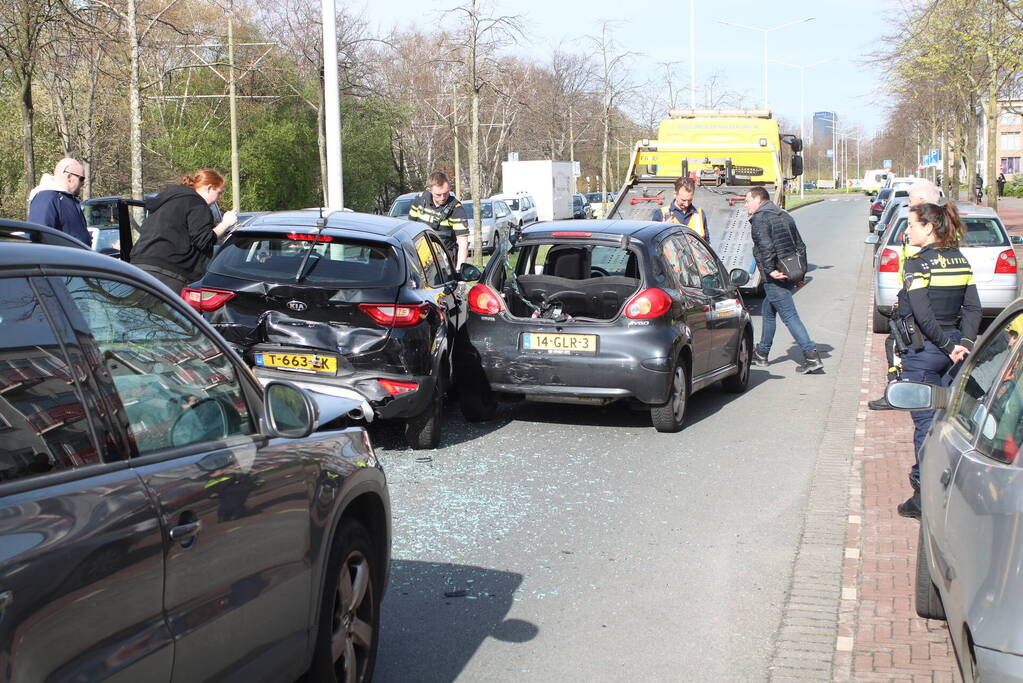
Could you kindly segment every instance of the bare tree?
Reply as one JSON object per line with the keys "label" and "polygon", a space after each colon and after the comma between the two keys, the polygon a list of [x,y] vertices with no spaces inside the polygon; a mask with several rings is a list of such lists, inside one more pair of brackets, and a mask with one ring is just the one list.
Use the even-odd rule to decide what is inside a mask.
{"label": "bare tree", "polygon": [[630,62],[639,53],[623,50],[611,35],[614,29],[620,22],[604,21],[601,25],[600,36],[590,36],[589,40],[597,54],[597,78],[601,101],[600,115],[603,131],[600,166],[600,191],[605,197],[607,192],[607,182],[610,175],[609,153],[612,127],[612,115],[620,102],[637,91],[639,87],[632,80],[632,75],[628,68]]}

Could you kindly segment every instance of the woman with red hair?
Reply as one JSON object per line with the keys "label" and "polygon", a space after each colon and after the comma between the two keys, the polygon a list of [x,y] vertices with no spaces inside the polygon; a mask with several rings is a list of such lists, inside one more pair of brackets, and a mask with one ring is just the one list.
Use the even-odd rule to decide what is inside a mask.
{"label": "woman with red hair", "polygon": [[148,215],[141,228],[139,240],[130,253],[131,263],[146,271],[178,294],[185,285],[199,279],[204,275],[218,238],[237,222],[236,212],[227,211],[216,226],[210,206],[215,203],[223,192],[225,179],[217,170],[203,168],[194,174],[182,177],[180,184],[170,186],[153,198],[146,200],[145,205]]}

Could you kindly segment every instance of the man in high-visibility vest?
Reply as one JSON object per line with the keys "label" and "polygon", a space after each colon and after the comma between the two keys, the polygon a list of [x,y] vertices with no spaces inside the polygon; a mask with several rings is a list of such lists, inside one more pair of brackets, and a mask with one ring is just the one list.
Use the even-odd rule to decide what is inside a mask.
{"label": "man in high-visibility vest", "polygon": [[449,177],[443,172],[437,171],[429,175],[427,182],[428,189],[412,202],[409,212],[409,220],[425,223],[438,232],[443,244],[454,259],[456,270],[467,261],[468,253],[469,234],[466,211],[462,205],[450,192]]}
{"label": "man in high-visibility vest", "polygon": [[678,223],[684,225],[709,242],[710,237],[707,218],[703,210],[694,206],[692,202],[695,191],[695,183],[693,179],[688,177],[680,177],[674,184],[675,195],[673,200],[668,206],[657,209],[651,220]]}

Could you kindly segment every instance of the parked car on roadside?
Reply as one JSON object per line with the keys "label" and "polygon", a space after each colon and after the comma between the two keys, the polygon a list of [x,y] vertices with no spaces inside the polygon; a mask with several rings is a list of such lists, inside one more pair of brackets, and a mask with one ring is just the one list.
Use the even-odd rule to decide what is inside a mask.
{"label": "parked car on roadside", "polygon": [[[1013,244],[1023,244],[1023,237],[1008,234],[996,213],[992,209],[960,201],[956,206],[968,231],[960,244],[960,249],[969,262],[973,271],[984,317],[990,319],[996,316],[1020,294],[1019,270]],[[873,331],[879,333],[888,331],[888,318],[902,284],[900,280],[902,247],[908,221],[909,205],[901,208],[877,242],[874,258],[874,288]]]}
{"label": "parked car on roadside", "polygon": [[868,212],[868,232],[874,232],[874,226],[880,218],[880,216],[883,211],[888,200],[892,194],[891,188],[881,188],[871,202]]}
{"label": "parked car on roadside", "polygon": [[489,199],[503,201],[508,207],[516,222],[515,228],[516,234],[523,226],[538,222],[538,215],[535,201],[531,195],[524,192],[512,194],[503,194],[495,195]]}
{"label": "parked car on roadside", "polygon": [[903,190],[899,190],[889,197],[879,218],[873,225],[873,232],[880,234],[892,223],[899,214],[900,210],[908,206],[909,201],[908,192]]}
{"label": "parked car on roadside", "polygon": [[413,201],[423,193],[419,192],[413,192],[400,195],[393,201],[387,215],[396,218],[408,218],[409,212]]}
{"label": "parked car on roadside", "polygon": [[0,426],[0,639],[5,645],[2,680],[255,680],[370,680],[376,655],[381,599],[387,583],[391,538],[388,488],[366,432],[345,417],[358,402],[306,391],[286,381],[261,385],[222,337],[172,292],[141,270],[93,251],[59,232],[15,221],[0,221],[0,321]]}
{"label": "parked car on roadside", "polygon": [[594,216],[593,208],[582,193],[575,193],[573,196],[573,219],[592,219]]}
{"label": "parked car on roadside", "polygon": [[[481,227],[483,247],[483,253],[491,253],[502,238],[510,238],[519,232],[517,220],[503,200],[482,200],[482,222]],[[471,224],[475,216],[474,201],[463,201],[462,205],[469,220],[469,246],[471,253],[475,248],[475,235]]]}
{"label": "parked car on roadside", "polygon": [[601,192],[591,192],[584,195],[585,199],[591,206],[593,217],[599,219],[604,218],[607,212],[610,208],[613,201],[612,193],[608,192],[605,197]]}
{"label": "parked car on roadside", "polygon": [[1019,523],[1023,502],[1023,456],[1023,343],[1023,299],[1010,305],[987,330],[960,369],[951,388],[908,382],[891,383],[885,393],[891,406],[903,409],[935,409],[939,410],[920,453],[921,515],[917,547],[915,605],[919,617],[946,620],[963,681],[1016,681],[1023,678],[1023,583],[1018,579],[1023,572],[1023,526]]}
{"label": "parked car on roadside", "polygon": [[360,417],[403,421],[406,439],[413,448],[436,448],[441,434],[441,406],[451,383],[453,341],[466,316],[458,282],[479,278],[479,269],[467,265],[457,274],[436,232],[422,223],[336,210],[322,219],[316,209],[266,214],[235,231],[213,259],[204,278],[184,289],[181,295],[236,347],[260,380],[285,379],[311,390],[354,399],[365,404],[355,414]]}
{"label": "parked car on roadside", "polygon": [[689,395],[722,379],[726,391],[743,392],[748,383],[752,350],[752,325],[737,288],[748,282],[748,273],[740,268],[728,272],[706,242],[679,224],[632,221],[594,221],[581,230],[577,222],[555,221],[527,227],[508,254],[490,261],[479,283],[469,291],[469,319],[460,337],[456,359],[461,411],[471,422],[493,418],[500,397],[595,405],[624,401],[647,408],[657,431],[674,432],[682,428]]}

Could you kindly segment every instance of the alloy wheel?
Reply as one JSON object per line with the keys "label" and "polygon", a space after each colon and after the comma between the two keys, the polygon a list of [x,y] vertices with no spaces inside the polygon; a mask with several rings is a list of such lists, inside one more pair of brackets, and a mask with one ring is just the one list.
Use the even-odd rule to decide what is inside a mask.
{"label": "alloy wheel", "polygon": [[744,384],[748,381],[748,377],[750,372],[751,358],[749,343],[745,335],[742,335],[737,355],[737,359],[739,366],[739,378],[740,384]]}
{"label": "alloy wheel", "polygon": [[686,379],[684,369],[680,363],[675,371],[673,379],[673,392],[672,409],[676,420],[681,421],[684,414],[687,400],[686,383]]}
{"label": "alloy wheel", "polygon": [[374,607],[372,575],[368,559],[359,551],[353,550],[342,564],[333,606],[331,640],[331,658],[334,663],[337,680],[344,683],[356,683],[365,679],[372,652],[373,638]]}

